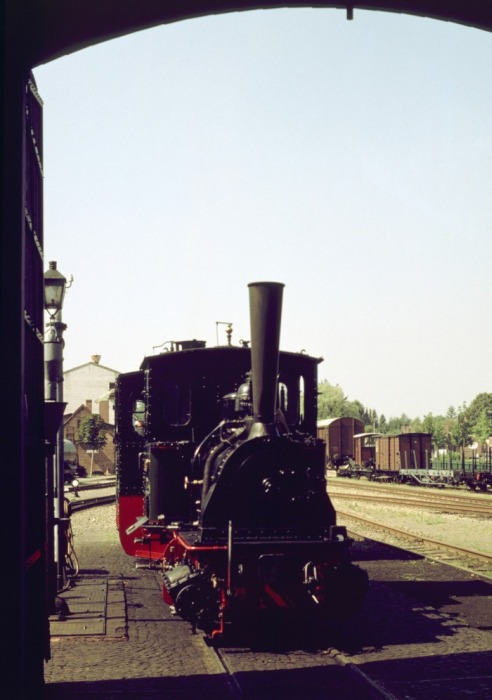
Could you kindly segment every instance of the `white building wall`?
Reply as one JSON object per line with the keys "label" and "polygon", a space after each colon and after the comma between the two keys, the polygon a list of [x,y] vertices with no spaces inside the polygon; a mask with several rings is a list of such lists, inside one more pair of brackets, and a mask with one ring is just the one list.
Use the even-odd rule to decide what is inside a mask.
{"label": "white building wall", "polygon": [[[69,370],[64,373],[64,385],[63,389],[64,401],[68,402],[65,411],[66,414],[74,412],[81,405],[87,405],[87,401],[92,401],[92,413],[99,413],[99,405],[97,401],[110,391],[111,386],[115,381],[119,373],[118,371],[105,367],[94,362],[91,362]],[[109,418],[109,422],[114,424],[114,413],[113,402],[110,400]]]}

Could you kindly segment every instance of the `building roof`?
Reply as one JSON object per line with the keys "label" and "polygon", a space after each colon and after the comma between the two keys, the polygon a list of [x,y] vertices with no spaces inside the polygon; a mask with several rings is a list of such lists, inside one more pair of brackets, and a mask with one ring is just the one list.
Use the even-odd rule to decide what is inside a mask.
{"label": "building roof", "polygon": [[[81,404],[76,410],[69,414],[66,414],[63,419],[63,425],[65,426],[78,414],[84,413],[90,416],[99,416],[99,414],[93,414],[85,404]],[[114,430],[114,425],[103,420],[104,427],[107,432],[110,432]]]}
{"label": "building roof", "polygon": [[105,366],[95,362],[91,361],[75,367],[64,371],[64,374],[68,374],[72,372],[77,371],[81,369],[89,366],[93,366],[112,373],[119,375],[120,373],[118,370],[111,368]]}
{"label": "building roof", "polygon": [[82,404],[80,406],[71,413],[65,414],[63,420],[65,426],[75,415],[85,412],[90,415],[91,413],[92,412],[88,409],[86,405]]}

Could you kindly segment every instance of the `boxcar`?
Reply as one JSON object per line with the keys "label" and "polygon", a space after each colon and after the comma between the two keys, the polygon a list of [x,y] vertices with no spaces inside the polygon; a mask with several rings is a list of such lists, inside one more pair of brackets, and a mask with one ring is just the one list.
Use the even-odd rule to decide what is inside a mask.
{"label": "boxcar", "polygon": [[354,435],[354,458],[357,465],[366,468],[370,468],[375,465],[376,449],[376,443],[381,434],[379,433],[372,433],[359,433]]}
{"label": "boxcar", "polygon": [[361,420],[350,417],[340,417],[321,420],[317,422],[317,436],[326,443],[326,455],[327,465],[331,468],[337,469],[349,459],[354,459],[354,435],[363,432],[364,428],[364,424]]}
{"label": "boxcar", "polygon": [[419,475],[426,476],[431,468],[432,446],[430,433],[405,433],[396,435],[382,435],[377,438],[375,444],[375,469],[377,474],[398,475],[402,477]]}

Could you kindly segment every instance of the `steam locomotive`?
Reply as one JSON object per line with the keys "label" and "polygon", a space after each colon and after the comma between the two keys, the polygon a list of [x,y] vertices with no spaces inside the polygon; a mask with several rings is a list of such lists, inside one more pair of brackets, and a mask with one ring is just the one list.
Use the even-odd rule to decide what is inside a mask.
{"label": "steam locomotive", "polygon": [[283,284],[270,282],[249,284],[251,333],[251,345],[233,346],[229,337],[227,345],[207,349],[200,340],[172,342],[168,351],[144,358],[139,371],[119,375],[116,386],[117,522],[123,550],[144,565],[161,569],[163,598],[176,614],[207,633],[212,641],[250,620],[298,618],[323,620],[353,612],[362,603],[367,587],[367,573],[350,562],[350,541],[345,528],[336,524],[336,514],[327,493],[325,474],[325,444],[316,438],[318,357],[279,351]]}

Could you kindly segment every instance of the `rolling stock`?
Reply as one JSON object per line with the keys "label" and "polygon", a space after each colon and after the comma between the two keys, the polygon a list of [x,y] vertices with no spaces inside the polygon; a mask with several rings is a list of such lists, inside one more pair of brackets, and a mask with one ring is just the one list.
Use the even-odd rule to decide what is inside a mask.
{"label": "rolling stock", "polygon": [[345,463],[347,459],[355,459],[354,446],[354,435],[364,431],[364,425],[362,421],[358,419],[350,417],[342,417],[319,420],[317,423],[317,436],[325,442],[326,446],[326,459],[328,467],[336,469]]}
{"label": "rolling stock", "polygon": [[[366,477],[372,480],[382,480],[430,486],[459,486],[464,485],[473,490],[487,491],[492,489],[492,452],[489,448],[479,457],[469,448],[458,453],[443,453],[436,456],[432,446],[432,434],[422,432],[409,432],[392,435],[366,432],[355,432],[360,428],[361,422],[350,418],[336,418],[318,422],[318,435],[326,440],[327,467],[336,469],[337,476],[352,478]],[[340,443],[344,446],[343,454],[338,453]]]}
{"label": "rolling stock", "polygon": [[251,345],[207,348],[201,340],[171,342],[170,351],[145,358],[138,371],[119,376],[116,387],[117,519],[121,543],[126,553],[162,572],[162,596],[174,612],[215,639],[255,621],[301,619],[326,620],[353,612],[363,601],[367,585],[367,573],[352,564],[346,528],[337,524],[335,511],[327,493],[324,443],[316,437],[317,407],[317,367],[321,359],[298,353],[280,352],[279,346],[283,285],[269,282],[249,284],[251,332]]}

